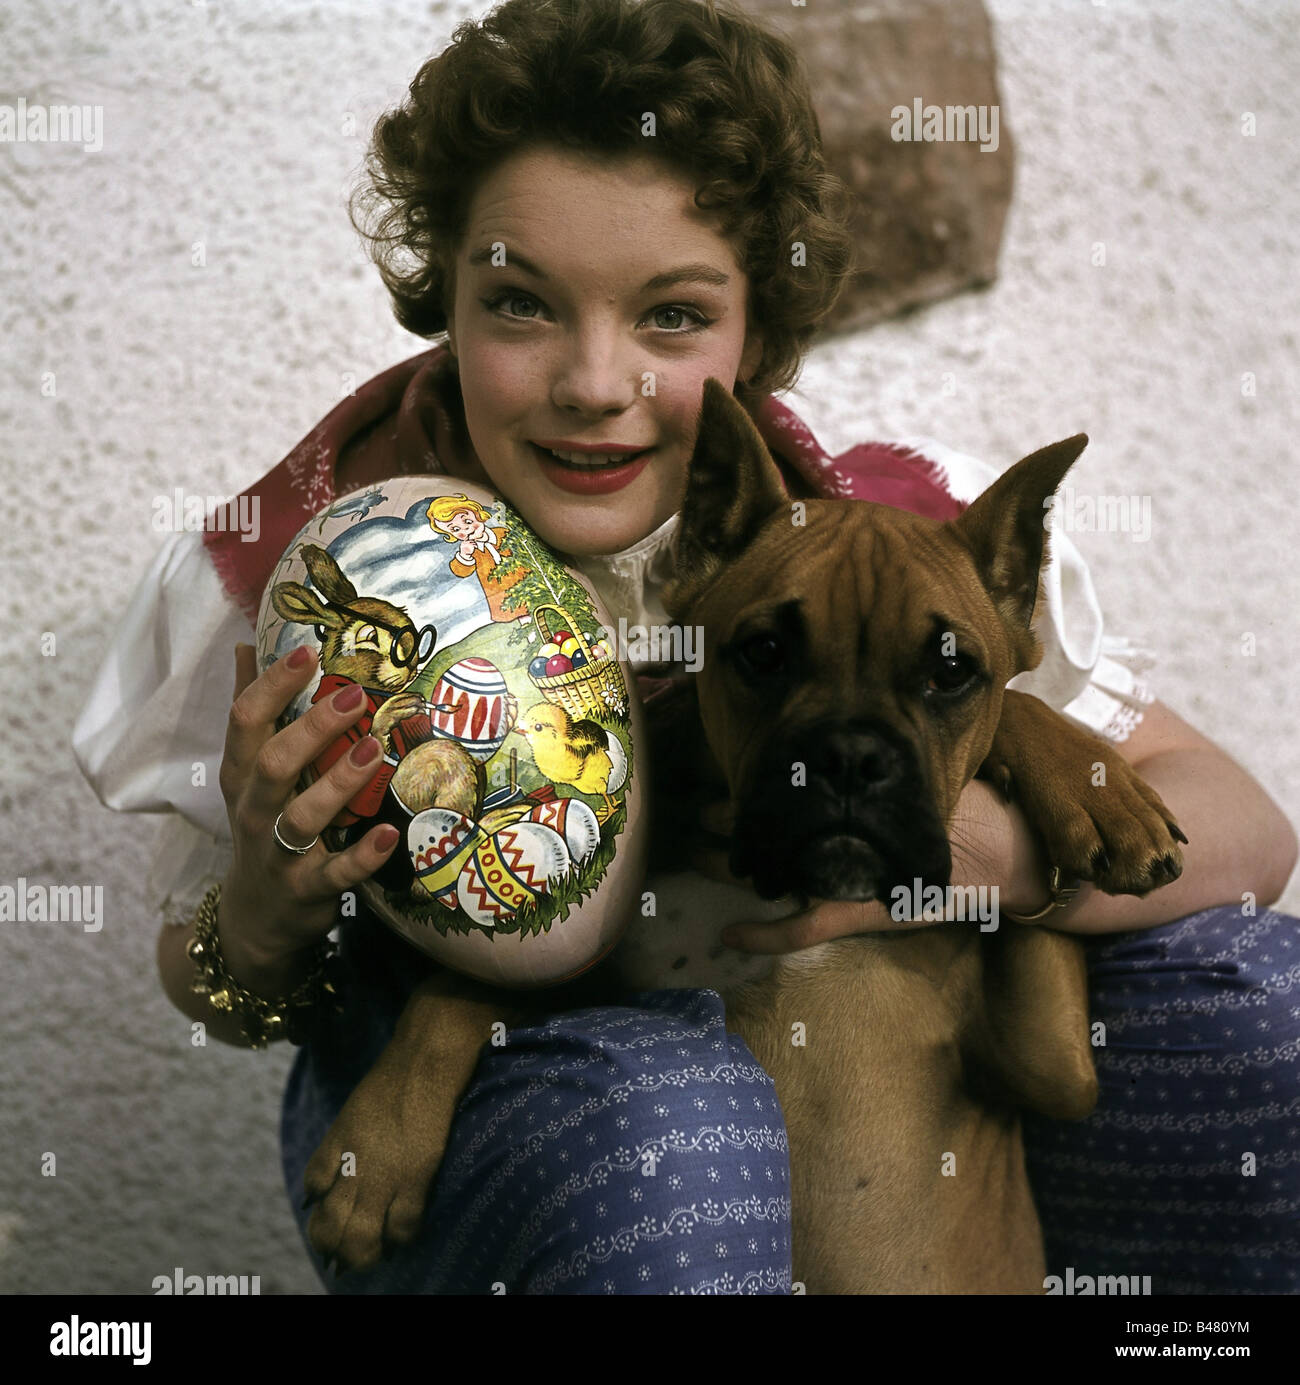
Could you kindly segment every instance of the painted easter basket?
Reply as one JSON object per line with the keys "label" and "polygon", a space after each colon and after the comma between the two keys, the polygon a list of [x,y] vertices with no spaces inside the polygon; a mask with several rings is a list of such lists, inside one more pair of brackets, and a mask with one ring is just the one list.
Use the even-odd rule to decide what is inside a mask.
{"label": "painted easter basket", "polygon": [[531,614],[543,644],[551,642],[555,632],[569,630],[576,639],[587,662],[583,667],[551,676],[529,675],[538,690],[551,702],[562,707],[570,716],[579,717],[598,714],[606,718],[613,716],[622,719],[626,713],[623,685],[617,660],[610,655],[596,656],[577,622],[560,607],[552,603],[533,607]]}

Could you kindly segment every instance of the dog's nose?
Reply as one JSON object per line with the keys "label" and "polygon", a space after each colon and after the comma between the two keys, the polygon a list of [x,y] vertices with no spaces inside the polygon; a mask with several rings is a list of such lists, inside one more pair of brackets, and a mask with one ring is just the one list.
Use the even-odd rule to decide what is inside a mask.
{"label": "dog's nose", "polygon": [[902,771],[901,755],[893,743],[872,732],[852,727],[843,726],[824,730],[811,736],[806,760],[809,776],[821,779],[837,792],[848,794],[858,791],[878,791],[888,789],[898,782]]}

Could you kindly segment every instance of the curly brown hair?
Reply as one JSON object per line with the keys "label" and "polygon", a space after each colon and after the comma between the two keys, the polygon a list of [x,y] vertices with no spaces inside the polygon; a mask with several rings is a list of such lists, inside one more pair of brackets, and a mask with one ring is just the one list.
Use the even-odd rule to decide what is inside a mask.
{"label": "curly brown hair", "polygon": [[764,336],[763,356],[753,377],[736,388],[742,398],[793,386],[808,346],[851,273],[853,253],[847,226],[848,192],[826,165],[803,62],[788,43],[724,0],[507,0],[480,20],[460,23],[448,47],[421,67],[403,104],[379,117],[366,158],[364,182],[354,191],[349,211],[389,291],[398,323],[418,336],[431,337],[447,329],[446,305],[454,300],[453,270],[478,178],[528,145],[551,144],[598,157],[646,153],[643,116],[655,115],[654,152],[697,182],[695,206],[716,212],[723,235],[733,239],[750,282],[749,323]]}

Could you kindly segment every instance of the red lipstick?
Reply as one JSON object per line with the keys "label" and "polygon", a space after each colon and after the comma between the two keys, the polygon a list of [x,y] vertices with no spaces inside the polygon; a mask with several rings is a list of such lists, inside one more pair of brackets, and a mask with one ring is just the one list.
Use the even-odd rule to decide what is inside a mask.
{"label": "red lipstick", "polygon": [[540,471],[545,478],[559,489],[576,495],[599,495],[618,491],[632,482],[642,471],[651,457],[653,449],[633,454],[628,462],[585,468],[566,465],[550,455],[541,445],[529,444],[538,460]]}

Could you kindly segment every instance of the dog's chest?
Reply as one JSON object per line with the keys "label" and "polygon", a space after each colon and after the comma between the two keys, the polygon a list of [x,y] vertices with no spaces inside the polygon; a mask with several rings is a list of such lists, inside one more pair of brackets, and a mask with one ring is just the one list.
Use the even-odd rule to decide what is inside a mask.
{"label": "dog's chest", "polygon": [[774,957],[740,952],[721,943],[720,932],[733,923],[772,922],[796,912],[792,901],[762,901],[748,888],[723,884],[694,872],[654,875],[646,881],[647,908],[654,912],[637,914],[611,956],[610,964],[627,990],[649,990],[669,988],[712,988],[723,994],[770,975],[774,964]]}

